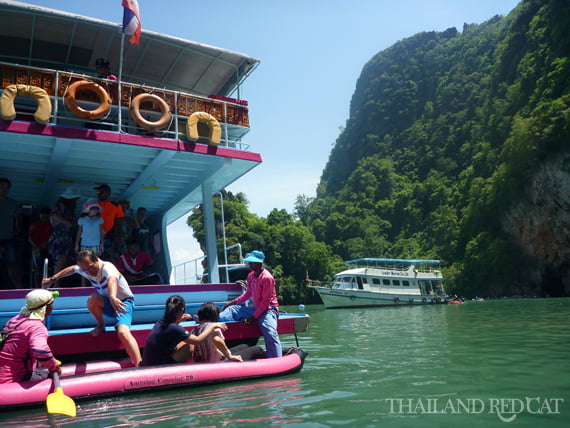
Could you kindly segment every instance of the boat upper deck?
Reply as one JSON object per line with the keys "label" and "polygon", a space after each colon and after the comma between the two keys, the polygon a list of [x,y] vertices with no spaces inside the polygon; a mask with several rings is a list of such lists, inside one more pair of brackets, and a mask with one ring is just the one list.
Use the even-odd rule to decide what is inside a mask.
{"label": "boat upper deck", "polygon": [[408,271],[413,270],[417,272],[425,272],[439,268],[440,260],[418,259],[401,259],[379,258],[362,258],[344,262],[352,267],[351,269],[357,268],[380,269],[390,271]]}
{"label": "boat upper deck", "polygon": [[[58,196],[71,184],[86,198],[94,195],[93,186],[103,183],[111,185],[114,200],[128,199],[133,207],[144,206],[151,217],[157,215],[168,224],[203,202],[205,185],[211,194],[229,185],[261,162],[261,156],[241,140],[249,132],[249,112],[247,102],[240,99],[240,86],[260,61],[244,54],[143,30],[140,45],[121,44],[121,25],[12,1],[0,0],[0,75],[1,89],[16,85],[34,86],[45,91],[51,103],[51,113],[46,125],[34,122],[37,101],[21,95],[14,99],[16,117],[12,120],[0,120],[0,176],[7,177],[13,182],[10,197],[30,206],[53,206]],[[111,107],[108,115],[96,120],[77,115],[65,100],[69,87],[80,80],[98,84],[110,98]],[[161,129],[146,129],[128,113],[132,101],[138,94],[154,94],[164,103],[140,103],[140,116],[153,124],[163,117],[162,105],[167,105],[172,117]],[[208,124],[199,123],[196,128],[199,135],[194,139],[188,138],[188,117],[197,112],[209,115],[220,125],[220,144],[210,144]],[[83,110],[91,111],[103,103],[100,96],[92,91],[77,91],[76,102]],[[112,72],[120,77],[119,82],[96,78],[95,63],[99,57],[108,58],[113,65]]]}

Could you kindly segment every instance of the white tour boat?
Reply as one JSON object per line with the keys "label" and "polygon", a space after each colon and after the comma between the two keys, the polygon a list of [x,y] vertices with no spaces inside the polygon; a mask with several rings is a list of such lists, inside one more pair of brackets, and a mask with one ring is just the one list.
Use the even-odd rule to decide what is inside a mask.
{"label": "white tour boat", "polygon": [[318,292],[326,308],[337,308],[421,304],[446,303],[443,287],[443,279],[438,260],[390,259],[362,258],[345,262],[351,267],[334,276],[334,281],[330,286],[316,285],[309,286]]}

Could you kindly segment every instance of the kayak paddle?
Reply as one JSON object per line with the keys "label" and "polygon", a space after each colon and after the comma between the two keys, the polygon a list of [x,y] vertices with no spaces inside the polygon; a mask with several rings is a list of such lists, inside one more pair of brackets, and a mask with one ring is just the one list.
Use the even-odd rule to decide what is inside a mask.
{"label": "kayak paddle", "polygon": [[61,386],[58,373],[53,371],[53,377],[55,388],[54,392],[49,394],[46,399],[46,402],[48,413],[53,414],[60,414],[65,415],[71,417],[76,417],[76,406],[74,400],[70,397],[65,395]]}

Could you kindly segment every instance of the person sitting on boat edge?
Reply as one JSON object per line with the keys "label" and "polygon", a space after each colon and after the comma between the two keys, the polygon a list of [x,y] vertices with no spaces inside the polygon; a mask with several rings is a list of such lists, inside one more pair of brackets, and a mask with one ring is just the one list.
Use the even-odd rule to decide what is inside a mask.
{"label": "person sitting on boat edge", "polygon": [[148,253],[141,250],[138,242],[131,238],[127,243],[127,251],[122,254],[121,255],[118,260],[117,267],[122,274],[126,277],[130,285],[157,285],[163,283],[162,278],[159,273],[153,272],[149,272],[150,268],[153,266],[154,262]]}
{"label": "person sitting on boat edge", "polygon": [[[55,297],[49,290],[38,289],[29,292],[25,298],[25,304],[19,314],[9,320],[4,327],[8,334],[0,352],[0,384],[5,383],[33,380],[41,380],[47,378],[50,373],[55,372],[62,373],[60,368],[47,342],[48,331],[43,322],[45,318],[51,314]],[[36,368],[38,362],[42,367]]]}
{"label": "person sitting on boat edge", "polygon": [[96,327],[91,331],[91,335],[96,336],[105,331],[104,315],[114,319],[114,325],[119,338],[135,367],[139,366],[141,361],[140,350],[136,341],[131,332],[131,327],[134,305],[134,296],[127,281],[112,263],[101,260],[90,250],[81,250],[77,256],[77,264],[63,269],[50,278],[42,279],[42,287],[46,288],[62,277],[76,273],[88,279],[97,291],[88,298],[87,305],[88,310],[94,317],[97,323]]}
{"label": "person sitting on boat edge", "polygon": [[[263,267],[263,263],[265,256],[262,251],[254,250],[243,261],[249,263],[251,271],[248,275],[247,280],[247,289],[238,297],[224,304],[222,312],[220,314],[220,321],[224,322],[231,321],[243,321],[247,324],[257,320],[265,341],[266,350],[268,358],[282,357],[282,349],[277,329],[277,325],[279,314],[279,307],[276,295],[275,285],[275,281],[269,270]],[[252,299],[253,307],[249,307],[244,304],[248,299]]]}
{"label": "person sitting on boat edge", "polygon": [[[243,361],[266,357],[265,353],[260,346],[250,346],[246,344],[241,344],[229,349],[226,343],[221,329],[216,328],[213,333],[208,336],[208,340],[202,342],[196,345],[194,349],[194,362],[211,362],[224,360]],[[207,331],[212,324],[219,322],[219,307],[214,303],[210,302],[206,302],[201,305],[198,311],[199,326],[195,327],[191,334],[196,335],[200,335],[203,331]]]}
{"label": "person sitting on boat edge", "polygon": [[157,321],[146,341],[144,348],[141,366],[181,363],[188,361],[192,357],[193,351],[193,346],[205,341],[215,330],[228,328],[224,323],[212,323],[205,329],[198,334],[190,333],[178,323],[185,321],[192,320],[192,316],[184,313],[186,306],[185,300],[180,295],[172,295],[167,299],[163,318]]}

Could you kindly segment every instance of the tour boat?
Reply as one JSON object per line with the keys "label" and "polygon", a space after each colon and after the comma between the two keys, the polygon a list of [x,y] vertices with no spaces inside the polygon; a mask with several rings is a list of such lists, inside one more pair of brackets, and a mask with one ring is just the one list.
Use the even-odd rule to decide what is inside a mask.
{"label": "tour boat", "polygon": [[423,304],[446,303],[443,287],[443,279],[438,260],[391,259],[363,258],[345,262],[351,267],[335,275],[333,283],[329,286],[321,285],[309,285],[317,291],[326,308],[335,308]]}
{"label": "tour boat", "polygon": [[[24,220],[22,234],[17,237],[18,263],[25,280],[20,288],[33,287],[32,256],[27,237],[27,228],[37,216],[41,207],[53,207],[61,194],[71,186],[80,194],[78,209],[89,198],[96,197],[95,188],[103,184],[110,185],[112,201],[129,200],[131,208],[146,207],[151,238],[149,251],[154,261],[153,270],[160,274],[166,284],[134,287],[135,305],[133,332],[141,348],[155,320],[162,316],[166,299],[171,294],[182,294],[192,314],[203,301],[213,301],[220,305],[242,293],[240,285],[220,282],[216,231],[221,228],[214,212],[213,197],[261,163],[261,156],[244,141],[249,131],[249,105],[240,95],[240,88],[260,61],[245,54],[144,30],[137,46],[124,39],[119,22],[113,23],[14,1],[0,0],[0,166],[0,175],[12,181],[9,197],[20,202]],[[47,321],[52,349],[57,357],[121,350],[120,343],[110,330],[94,338],[88,334],[95,322],[86,309],[86,299],[95,289],[80,287],[81,281],[75,275],[69,278],[72,288],[60,287],[53,314]],[[169,286],[172,269],[166,227],[200,205],[204,213],[206,269],[209,284]],[[0,290],[0,325],[20,310],[27,290]],[[308,328],[308,315],[284,315],[279,320],[279,333],[296,333]],[[233,322],[226,335],[230,339],[255,339],[261,335],[257,326]],[[118,75],[118,81],[96,77],[96,60],[102,56],[110,60],[113,73]],[[0,288],[7,288],[7,276],[0,272]],[[118,3],[117,16],[123,16]]]}
{"label": "tour boat", "polygon": [[[225,361],[209,363],[187,363],[133,368],[129,361],[102,361],[72,364],[63,364],[62,373],[59,377],[61,390],[64,395],[74,400],[89,400],[112,396],[170,389],[183,388],[288,375],[299,372],[303,366],[306,353],[299,348],[290,348],[281,358],[267,358],[241,362]],[[15,382],[1,385],[0,404],[0,411],[29,407],[45,406],[48,395],[54,393],[54,382],[51,378],[40,381]]]}
{"label": "tour boat", "polygon": [[[95,320],[86,307],[86,302],[89,295],[95,292],[91,287],[84,288],[58,288],[59,296],[55,299],[53,312],[45,321],[49,331],[48,342],[53,353],[62,361],[75,361],[83,359],[95,359],[102,355],[117,354],[124,349],[112,327],[109,323],[105,332],[94,337],[89,333],[96,325]],[[131,330],[140,348],[144,348],[146,340],[155,321],[163,317],[166,299],[173,294],[181,295],[186,300],[186,313],[195,315],[200,305],[207,300],[220,305],[240,295],[243,287],[236,283],[230,284],[151,286],[135,286],[131,288],[135,297],[135,306]],[[0,290],[0,327],[12,317],[18,314],[28,290]],[[227,322],[228,328],[224,333],[225,338],[232,343],[246,342],[253,345],[262,334],[256,322],[248,325],[242,322]],[[278,333],[281,335],[303,333],[309,328],[310,320],[307,314],[281,313],[278,322]],[[197,325],[195,321],[186,321],[181,323],[184,328],[190,331]],[[105,317],[107,323],[113,321]]]}

